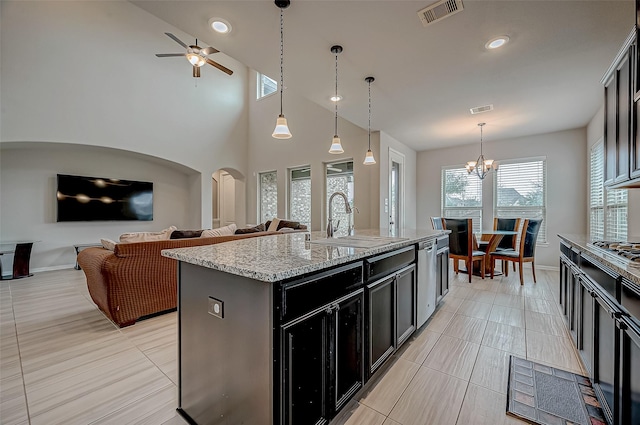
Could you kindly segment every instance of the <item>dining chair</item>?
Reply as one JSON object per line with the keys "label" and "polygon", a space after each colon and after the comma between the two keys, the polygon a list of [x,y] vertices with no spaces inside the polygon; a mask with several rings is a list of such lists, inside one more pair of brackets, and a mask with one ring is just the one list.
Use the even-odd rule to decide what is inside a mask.
{"label": "dining chair", "polygon": [[[517,250],[506,249],[489,253],[491,264],[491,278],[494,278],[495,261],[499,259],[503,261],[503,273],[508,277],[508,262],[510,261],[518,264],[520,280],[521,285],[524,285],[523,272],[523,264],[529,261],[532,265],[532,270],[534,282],[536,284],[535,267],[534,263],[536,243],[542,220],[543,219],[524,219],[520,238],[520,242]],[[506,260],[507,264],[504,263]]]}
{"label": "dining chair", "polygon": [[[520,218],[499,218],[495,217],[493,224],[493,231],[518,231],[521,220]],[[499,251],[506,249],[510,249],[515,250],[517,241],[517,235],[504,235],[500,241],[496,250]],[[479,242],[479,249],[485,251],[491,238],[491,235],[482,235],[481,239]]]}
{"label": "dining chair", "polygon": [[445,229],[450,230],[449,239],[449,258],[454,259],[454,270],[457,275],[459,271],[459,260],[464,261],[466,266],[469,277],[469,282],[471,282],[471,276],[473,272],[473,261],[481,261],[481,276],[484,280],[485,274],[485,262],[486,256],[484,252],[478,250],[474,243],[474,239],[472,223],[472,219],[454,219],[444,218]]}
{"label": "dining chair", "polygon": [[441,217],[430,217],[431,223],[434,230],[442,230],[446,229],[445,224],[445,219]]}

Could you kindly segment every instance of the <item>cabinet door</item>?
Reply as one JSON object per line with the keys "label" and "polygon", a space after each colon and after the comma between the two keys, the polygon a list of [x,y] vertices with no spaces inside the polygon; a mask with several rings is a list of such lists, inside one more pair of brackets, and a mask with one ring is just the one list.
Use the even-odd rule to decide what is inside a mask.
{"label": "cabinet door", "polygon": [[574,266],[571,270],[569,278],[569,297],[568,301],[569,307],[568,323],[571,336],[575,344],[577,345],[577,336],[578,324],[580,313],[580,309],[582,300],[580,290],[580,281],[579,283],[580,272],[578,268]]}
{"label": "cabinet door", "polygon": [[604,177],[604,186],[609,185],[614,183],[617,172],[617,112],[616,108],[617,106],[616,91],[617,87],[616,80],[616,72],[611,77],[605,84],[605,126],[604,130],[605,134],[604,145],[605,152]]}
{"label": "cabinet door", "polygon": [[396,348],[400,347],[416,329],[417,318],[416,309],[416,276],[415,267],[413,265],[399,272],[396,278],[396,331],[397,339]]}
{"label": "cabinet door", "polygon": [[622,324],[623,324],[622,343],[622,368],[621,372],[622,382],[622,413],[621,424],[631,424],[635,425],[640,424],[640,327],[630,319],[624,318]]}
{"label": "cabinet door", "polygon": [[561,310],[565,319],[568,320],[568,293],[569,283],[571,275],[571,267],[569,261],[561,256],[560,263],[560,274],[559,297],[559,302],[563,308]]}
{"label": "cabinet door", "polygon": [[[634,108],[633,123],[633,134],[630,149],[630,161],[631,159],[630,168],[630,178],[640,178],[640,99],[634,103],[633,110]],[[640,86],[638,89],[640,90]]]}
{"label": "cabinet door", "polygon": [[593,288],[585,276],[580,276],[580,283],[579,290],[581,298],[580,306],[581,304],[580,316],[578,322],[578,351],[585,365],[591,376],[593,373],[593,356],[594,334],[594,305]]}
{"label": "cabinet door", "polygon": [[319,425],[328,423],[330,413],[327,410],[327,402],[328,390],[327,377],[329,353],[327,345],[331,311],[322,310],[316,313],[283,328],[282,333],[282,386],[282,397],[281,420],[284,425]]}
{"label": "cabinet door", "polygon": [[336,413],[364,384],[363,323],[364,290],[360,290],[355,294],[337,304],[337,308],[334,314],[335,326],[332,339],[334,346],[332,350],[335,354],[335,363],[333,377],[333,408]]}
{"label": "cabinet door", "polygon": [[631,108],[631,94],[632,90],[631,77],[631,65],[629,51],[623,58],[616,71],[617,91],[617,172],[615,180],[616,183],[629,180],[630,158],[629,156],[630,150]]}
{"label": "cabinet door", "polygon": [[616,311],[614,307],[605,299],[603,295],[597,294],[594,315],[594,363],[593,378],[594,388],[598,394],[604,411],[608,418],[610,423],[613,423],[613,418],[618,415],[617,401],[619,398],[617,385],[618,379],[618,369],[617,371],[619,352],[619,334],[616,327],[616,322],[614,318]]}
{"label": "cabinet door", "polygon": [[395,277],[391,276],[380,280],[367,286],[369,310],[368,347],[368,368],[370,375],[393,353],[395,346],[395,304],[396,306],[394,281]]}
{"label": "cabinet door", "polygon": [[449,291],[449,249],[438,251],[437,255],[436,288],[437,294],[436,301],[437,305],[442,299]]}

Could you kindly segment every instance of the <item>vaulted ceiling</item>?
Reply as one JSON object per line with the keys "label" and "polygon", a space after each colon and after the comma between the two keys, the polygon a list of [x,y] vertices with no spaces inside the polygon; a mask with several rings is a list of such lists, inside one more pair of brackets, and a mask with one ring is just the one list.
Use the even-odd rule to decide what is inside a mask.
{"label": "vaulted ceiling", "polygon": [[[344,49],[339,58],[340,115],[363,128],[367,128],[367,85],[363,78],[372,74],[376,79],[372,86],[373,106],[372,129],[382,130],[418,151],[448,146],[475,143],[479,140],[478,122],[486,122],[485,141],[500,140],[586,126],[603,102],[603,90],[600,80],[635,23],[634,1],[630,0],[616,1],[530,1],[518,0],[488,1],[464,0],[464,10],[424,28],[416,12],[434,1],[292,0],[290,7],[284,11],[285,33],[285,114],[287,92],[295,93],[333,111],[331,99],[335,82],[335,58],[329,47],[339,43]],[[133,1],[139,7],[260,72],[279,80],[279,10],[271,0],[242,1],[163,1]],[[207,25],[210,17],[222,17],[232,24],[232,33],[225,35],[217,34]],[[485,50],[485,42],[498,35],[508,35],[511,42],[496,50]],[[493,103],[494,111],[471,116],[470,108]]]}

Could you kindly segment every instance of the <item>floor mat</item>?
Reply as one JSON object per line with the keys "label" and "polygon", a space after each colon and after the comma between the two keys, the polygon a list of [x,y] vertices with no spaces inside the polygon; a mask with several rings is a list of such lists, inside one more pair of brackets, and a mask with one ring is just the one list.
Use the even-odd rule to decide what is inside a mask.
{"label": "floor mat", "polygon": [[510,360],[507,399],[507,413],[536,424],[547,425],[566,425],[570,424],[591,425],[606,425],[606,421],[589,379],[586,377],[512,356]]}

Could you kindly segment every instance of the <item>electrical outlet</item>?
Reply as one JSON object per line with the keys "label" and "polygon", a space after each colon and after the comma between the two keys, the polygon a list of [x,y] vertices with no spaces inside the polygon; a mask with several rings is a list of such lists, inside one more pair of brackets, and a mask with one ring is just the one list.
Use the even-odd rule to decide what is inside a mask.
{"label": "electrical outlet", "polygon": [[222,319],[224,318],[224,305],[223,301],[217,299],[210,296],[209,295],[208,302],[208,312],[209,314],[219,318]]}

